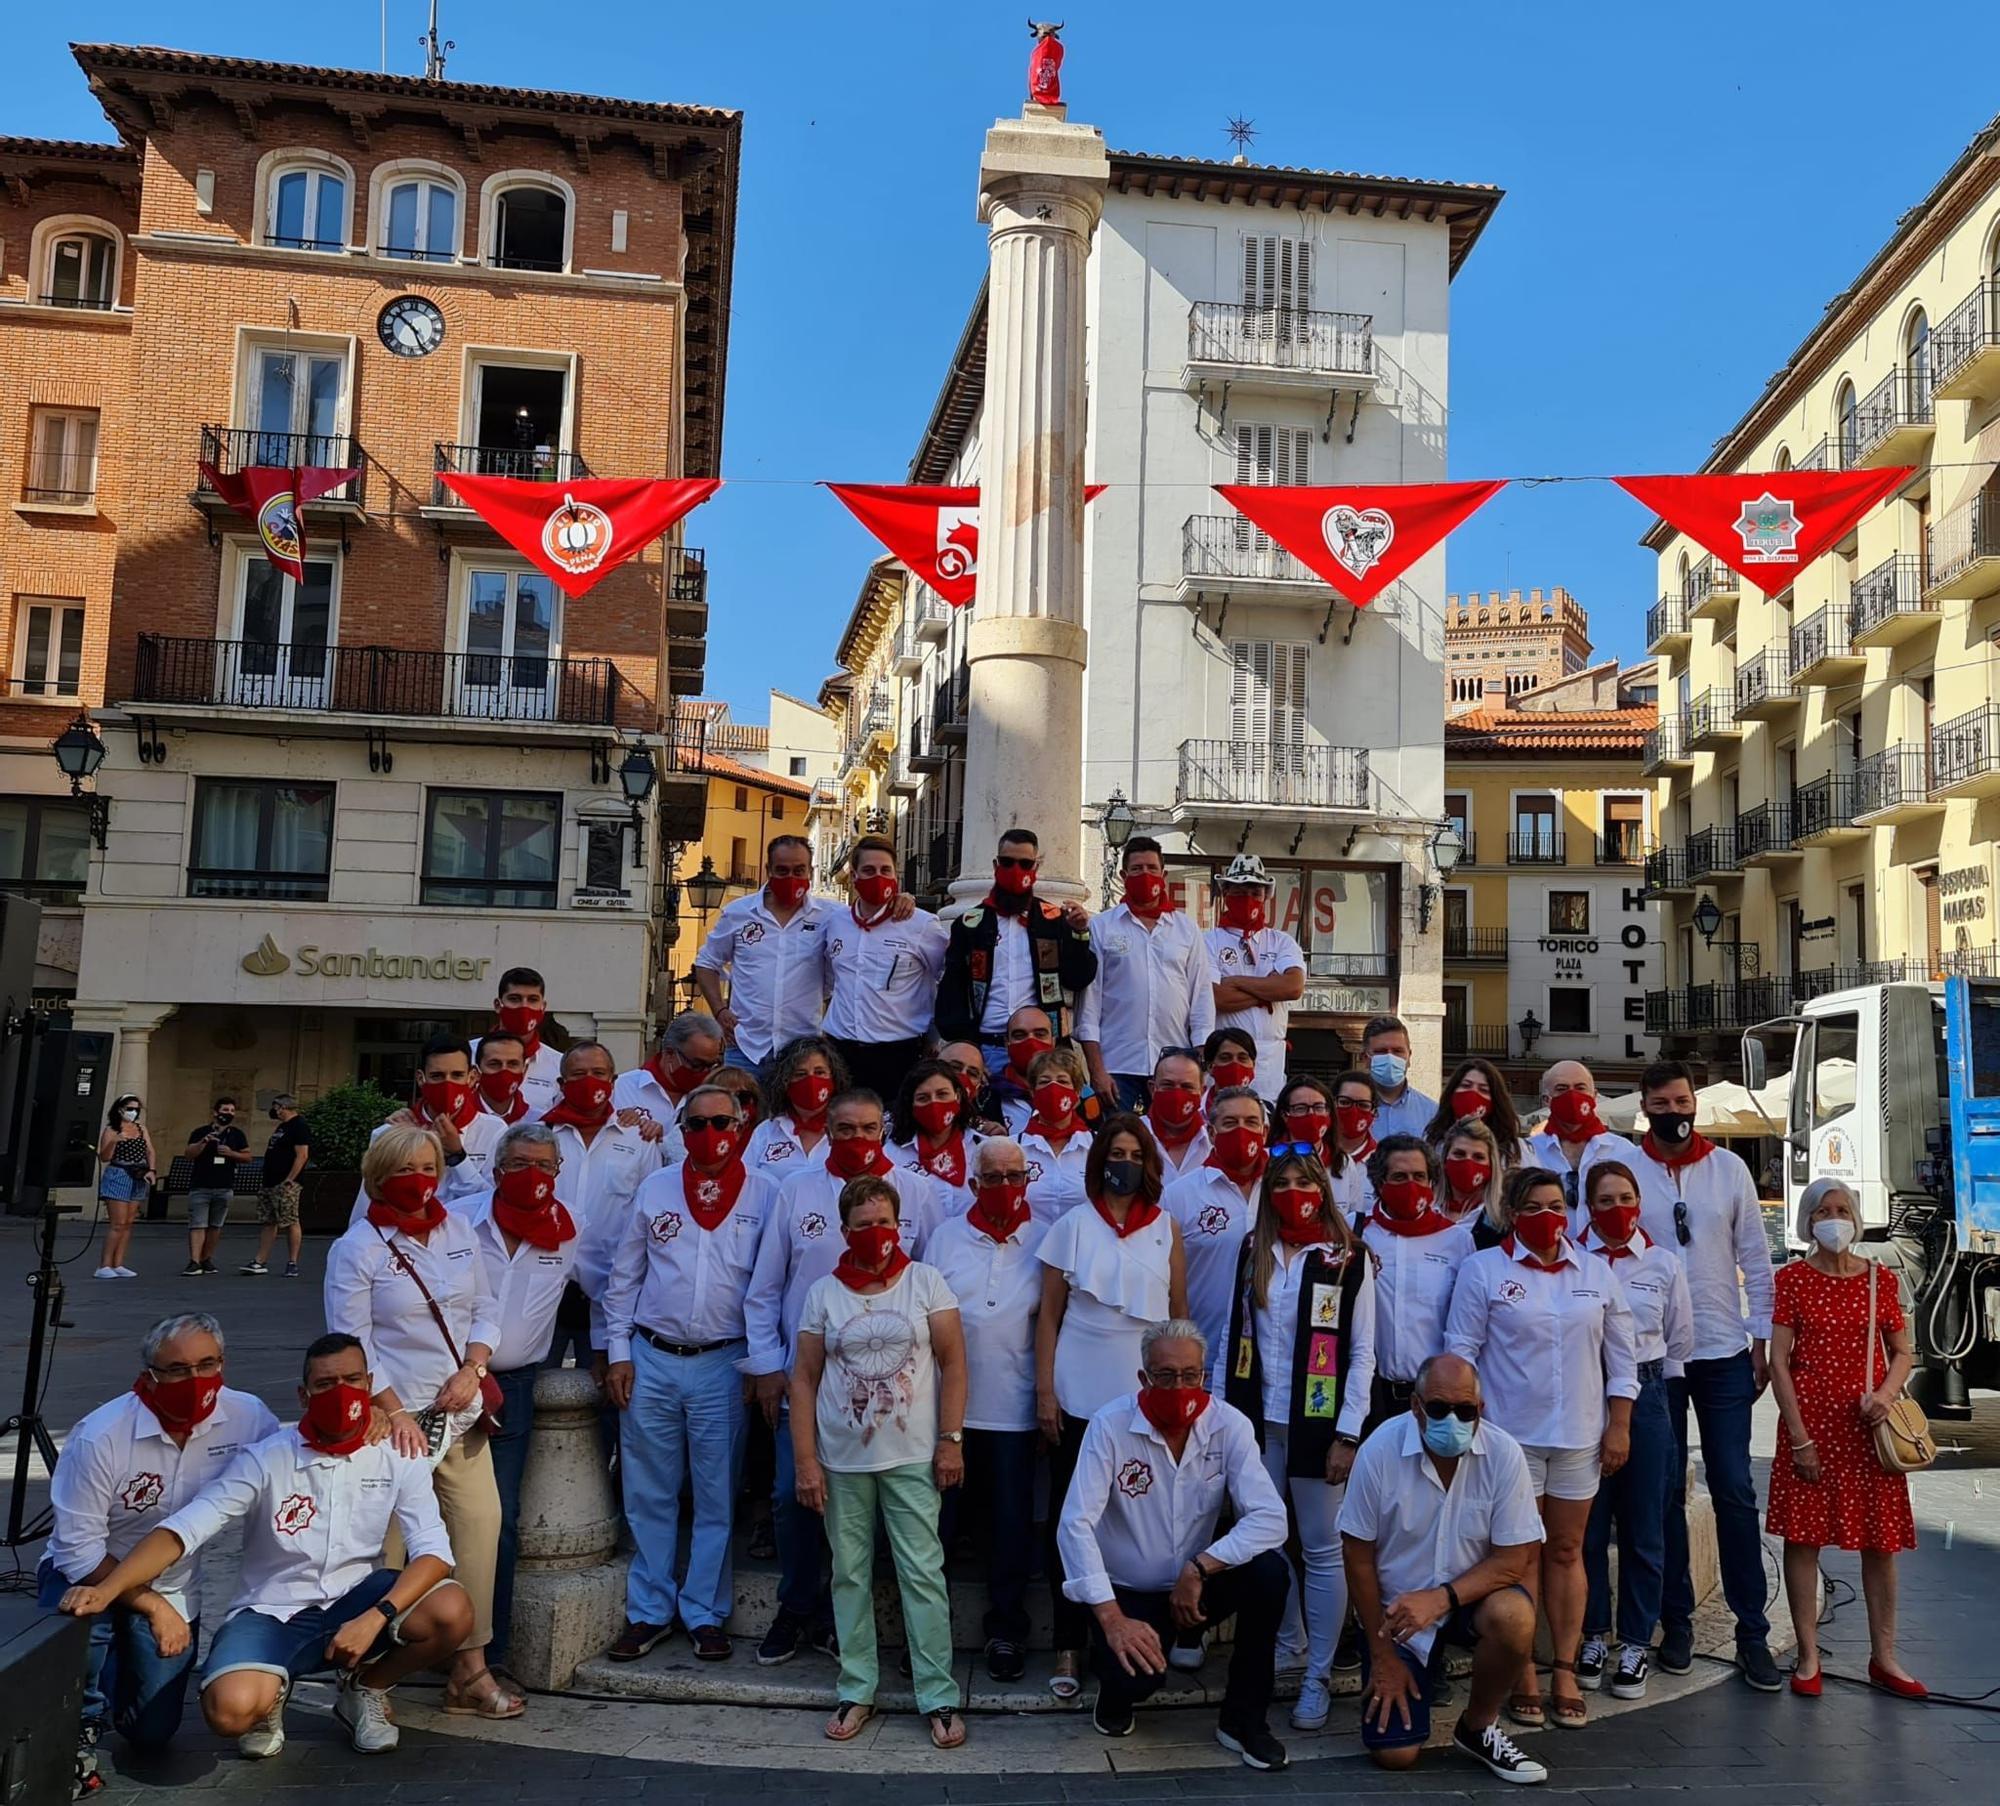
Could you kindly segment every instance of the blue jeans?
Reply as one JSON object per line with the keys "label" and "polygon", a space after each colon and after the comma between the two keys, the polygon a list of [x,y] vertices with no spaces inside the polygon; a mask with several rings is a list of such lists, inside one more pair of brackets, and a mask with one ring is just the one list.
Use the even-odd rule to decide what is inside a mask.
{"label": "blue jeans", "polygon": [[[325,1652],[328,1641],[345,1623],[377,1606],[396,1585],[402,1571],[384,1567],[373,1571],[339,1598],[323,1606],[307,1606],[284,1620],[252,1610],[240,1611],[228,1619],[212,1643],[203,1672],[204,1689],[228,1673],[247,1670],[272,1674],[286,1682],[325,1671],[329,1666]],[[375,1616],[370,1622],[379,1628],[367,1660],[374,1660],[395,1645],[390,1622]]]}
{"label": "blue jeans", "polygon": [[1685,1506],[1690,1405],[1699,1430],[1706,1483],[1715,1508],[1723,1594],[1736,1620],[1738,1642],[1768,1638],[1767,1589],[1749,1449],[1756,1387],[1748,1348],[1732,1357],[1687,1361],[1685,1379],[1667,1381],[1676,1445],[1665,1523],[1665,1563],[1661,1618],[1665,1626],[1682,1630],[1692,1625],[1694,1606]]}
{"label": "blue jeans", "polygon": [[1614,1625],[1609,1583],[1609,1554],[1614,1514],[1618,1523],[1619,1575],[1616,1628],[1619,1641],[1628,1646],[1649,1647],[1661,1612],[1664,1563],[1665,1513],[1676,1443],[1664,1379],[1644,1379],[1631,1415],[1629,1460],[1617,1474],[1599,1486],[1587,1528],[1583,1554],[1588,1590],[1584,1627],[1586,1636],[1607,1635]]}
{"label": "blue jeans", "polygon": [[775,1468],[773,1498],[773,1527],[780,1560],[779,1609],[814,1625],[831,1623],[830,1555],[823,1517],[797,1502],[795,1460],[789,1425],[789,1404],[782,1409],[775,1432]]}
{"label": "blue jeans", "polygon": [[[678,1618],[689,1631],[726,1622],[733,1605],[732,1512],[746,1429],[739,1362],[747,1346],[741,1338],[703,1354],[677,1357],[635,1336],[631,1349],[636,1377],[621,1446],[625,1474],[624,1505],[636,1547],[627,1583],[627,1614],[634,1623],[670,1625]],[[691,1481],[694,1515],[686,1577],[676,1584],[682,1485]]]}
{"label": "blue jeans", "polygon": [[518,1545],[518,1518],[521,1490],[532,1436],[534,1413],[533,1396],[539,1365],[492,1373],[502,1392],[502,1428],[488,1440],[501,1509],[492,1615],[492,1635],[487,1651],[488,1662],[503,1662],[507,1653]]}
{"label": "blue jeans", "polygon": [[749,1072],[763,1085],[767,1085],[776,1053],[761,1060],[753,1060],[731,1044],[724,1049],[723,1065]]}
{"label": "blue jeans", "polygon": [[[116,1606],[91,1620],[83,1688],[82,1725],[102,1731],[108,1726],[137,1749],[156,1750],[167,1746],[181,1722],[188,1683],[194,1671],[198,1633],[180,1655],[168,1658],[160,1653],[150,1625],[139,1613]],[[45,1558],[37,1568],[38,1605],[52,1611],[72,1583]]]}
{"label": "blue jeans", "polygon": [[[971,1509],[979,1526],[979,1566],[987,1578],[988,1606],[984,1622],[985,1637],[1025,1644],[1030,1628],[1026,1594],[1033,1552],[1035,1463],[1039,1432],[967,1429],[964,1442],[965,1483],[942,1494],[940,1533],[947,1557],[955,1538],[961,1511]],[[968,1506],[968,1494],[977,1502]]]}

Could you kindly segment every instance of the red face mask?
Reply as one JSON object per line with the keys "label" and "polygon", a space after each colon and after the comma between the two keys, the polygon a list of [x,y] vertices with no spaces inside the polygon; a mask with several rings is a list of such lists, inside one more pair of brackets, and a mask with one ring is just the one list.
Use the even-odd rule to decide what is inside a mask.
{"label": "red face mask", "polygon": [[1285,1120],[1291,1139],[1323,1145],[1331,1130],[1332,1120],[1331,1113],[1322,1107],[1299,1105],[1287,1111]]}
{"label": "red face mask", "polygon": [[560,1091],[565,1104],[579,1115],[592,1118],[606,1113],[610,1107],[613,1089],[612,1081],[596,1075],[580,1075],[560,1080]]}
{"label": "red face mask", "polygon": [[833,1091],[832,1081],[827,1075],[801,1074],[791,1079],[787,1085],[787,1100],[791,1104],[795,1117],[814,1122],[824,1114]]}
{"label": "red face mask", "polygon": [[537,1167],[520,1167],[497,1172],[495,1179],[495,1196],[515,1211],[529,1213],[547,1210],[555,1198],[555,1175]]}
{"label": "red face mask", "polygon": [[917,1123],[924,1133],[933,1138],[938,1138],[947,1134],[955,1125],[962,1106],[957,1099],[916,1100],[912,1106],[912,1113]]}
{"label": "red face mask", "polygon": [[419,1086],[419,1094],[428,1115],[435,1119],[446,1118],[455,1119],[463,1113],[471,1102],[473,1094],[471,1085],[447,1080],[423,1080]]}
{"label": "red face mask", "polygon": [[1189,1428],[1200,1418],[1211,1402],[1211,1394],[1204,1387],[1159,1387],[1148,1384],[1139,1390],[1138,1402],[1143,1415],[1164,1436]]}
{"label": "red face mask", "polygon": [[1514,1225],[1514,1233],[1531,1252],[1544,1259],[1554,1254],[1561,1244],[1567,1227],[1566,1212],[1542,1209],[1517,1215]]}
{"label": "red face mask", "polygon": [[1473,1156],[1453,1156],[1444,1161],[1444,1170],[1447,1183],[1453,1196],[1459,1198],[1469,1198],[1485,1190],[1491,1179],[1491,1165],[1485,1158]]}
{"label": "red face mask", "polygon": [[491,1101],[505,1108],[518,1093],[525,1079],[525,1072],[509,1069],[480,1072],[478,1083],[483,1095]]}
{"label": "red face mask", "polygon": [[1376,1113],[1374,1105],[1340,1100],[1335,1107],[1335,1116],[1342,1139],[1349,1141],[1365,1140],[1370,1134]]}
{"label": "red face mask", "polygon": [[1405,1177],[1386,1180],[1378,1192],[1378,1200],[1384,1215],[1403,1221],[1414,1221],[1430,1208],[1433,1200],[1433,1188],[1426,1180]]}
{"label": "red face mask", "polygon": [[1053,1126],[1067,1121],[1076,1108],[1078,1097],[1076,1089],[1065,1081],[1045,1081],[1034,1088],[1032,1096],[1035,1112],[1044,1124]]}
{"label": "red face mask", "polygon": [[1217,1089],[1254,1084],[1255,1062],[1233,1055],[1226,1057],[1218,1058],[1211,1068],[1211,1076]]}
{"label": "red face mask", "polygon": [[503,1030],[512,1035],[538,1039],[538,1029],[546,1013],[544,1006],[530,1005],[506,1005],[497,1010],[498,1020]]}
{"label": "red face mask", "polygon": [[1124,880],[1124,901],[1134,913],[1146,916],[1157,914],[1161,908],[1166,894],[1166,881],[1163,874],[1147,872],[1128,873]]}
{"label": "red face mask", "polygon": [[1153,1090],[1146,1112],[1157,1128],[1170,1136],[1176,1136],[1187,1130],[1194,1122],[1200,1107],[1200,1098],[1197,1092],[1176,1088],[1157,1088]]}
{"label": "red face mask", "polygon": [[161,1381],[148,1370],[141,1373],[133,1389],[169,1432],[186,1433],[210,1416],[215,1408],[224,1383],[221,1375],[207,1376],[194,1375]]}
{"label": "red face mask", "polygon": [[810,877],[771,877],[766,884],[772,900],[781,908],[794,909],[803,904],[810,891]]}
{"label": "red face mask", "polygon": [[1271,1199],[1280,1238],[1296,1246],[1324,1241],[1324,1202],[1319,1192],[1310,1186],[1286,1186],[1273,1190]]}
{"label": "red face mask", "polygon": [[723,1165],[735,1155],[741,1145],[740,1133],[735,1129],[717,1130],[710,1127],[685,1132],[684,1141],[689,1156],[698,1166],[711,1168]]}
{"label": "red face mask", "polygon": [[899,1247],[899,1229],[894,1225],[880,1225],[849,1230],[845,1235],[846,1244],[856,1263],[871,1272],[888,1262]]}
{"label": "red face mask", "polygon": [[1595,1095],[1586,1092],[1571,1090],[1556,1095],[1550,1102],[1550,1118],[1560,1138],[1569,1141],[1585,1140],[1604,1132],[1597,1115]]}
{"label": "red face mask", "polygon": [[976,1186],[968,1218],[977,1226],[984,1229],[996,1241],[1006,1241],[1031,1215],[1026,1193],[1026,1183],[1018,1181],[989,1181]]}
{"label": "red face mask", "polygon": [[522,1167],[496,1172],[491,1219],[504,1231],[537,1247],[553,1250],[575,1235],[574,1222],[555,1197],[555,1175],[539,1167]]}
{"label": "red face mask", "polygon": [[1007,1047],[1008,1063],[1015,1072],[1024,1078],[1035,1060],[1043,1054],[1053,1050],[1053,1038],[1047,1035],[1037,1034],[1020,1039],[1010,1040]]}
{"label": "red face mask", "polygon": [[858,898],[871,912],[880,911],[891,903],[898,894],[899,887],[897,878],[892,874],[872,874],[865,876],[859,876],[854,879],[854,889]]}
{"label": "red face mask", "polygon": [[996,862],[994,869],[994,883],[996,890],[1019,896],[1030,894],[1034,887],[1037,875],[1033,867],[1009,866],[1003,867]]}
{"label": "red face mask", "polygon": [[1639,1228],[1642,1211],[1638,1204],[1620,1204],[1592,1208],[1591,1221],[1599,1241],[1607,1247],[1622,1247],[1633,1239]]}
{"label": "red face mask", "polygon": [[828,1141],[827,1168],[841,1178],[853,1178],[874,1170],[880,1158],[882,1142],[878,1135],[857,1135],[844,1139]]}
{"label": "red face mask", "polygon": [[371,1397],[364,1387],[337,1384],[307,1397],[300,1424],[301,1435],[307,1444],[323,1454],[345,1455],[356,1451],[365,1441],[371,1418]]}
{"label": "red face mask", "polygon": [[375,1201],[395,1214],[398,1218],[422,1220],[426,1227],[442,1219],[445,1211],[437,1199],[438,1180],[430,1175],[418,1173],[398,1173],[387,1178],[378,1185]]}
{"label": "red face mask", "polygon": [[1238,931],[1249,932],[1260,930],[1267,924],[1267,900],[1260,892],[1225,894],[1220,904],[1219,919],[1222,926]]}
{"label": "red face mask", "polygon": [[1466,1118],[1485,1119],[1491,1107],[1491,1099],[1486,1093],[1461,1085],[1450,1093],[1448,1102],[1455,1120],[1462,1120]]}
{"label": "red face mask", "polygon": [[1212,1138],[1218,1162],[1226,1172],[1239,1177],[1246,1176],[1257,1168],[1263,1159],[1265,1148],[1265,1133],[1260,1127],[1237,1126],[1217,1131]]}

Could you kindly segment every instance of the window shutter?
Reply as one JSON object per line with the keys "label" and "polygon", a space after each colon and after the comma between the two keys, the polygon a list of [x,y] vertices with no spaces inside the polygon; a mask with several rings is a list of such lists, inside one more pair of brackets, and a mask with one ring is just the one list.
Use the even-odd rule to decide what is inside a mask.
{"label": "window shutter", "polygon": [[1250,642],[1234,641],[1230,645],[1231,669],[1230,709],[1228,737],[1233,744],[1245,741],[1249,738],[1251,698]]}
{"label": "window shutter", "polygon": [[1246,234],[1244,238],[1243,304],[1252,307],[1265,304],[1260,287],[1260,278],[1267,267],[1263,254],[1266,241],[1258,235]]}
{"label": "window shutter", "polygon": [[1301,238],[1296,245],[1294,281],[1290,305],[1296,311],[1309,311],[1312,305],[1312,243]]}

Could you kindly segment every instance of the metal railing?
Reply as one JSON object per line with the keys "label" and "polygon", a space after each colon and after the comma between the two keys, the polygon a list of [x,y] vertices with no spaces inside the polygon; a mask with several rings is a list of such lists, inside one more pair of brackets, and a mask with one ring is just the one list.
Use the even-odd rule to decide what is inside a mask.
{"label": "metal railing", "polygon": [[94,448],[87,452],[48,452],[37,449],[30,453],[22,495],[25,502],[76,506],[91,501],[95,493],[97,456]]}
{"label": "metal railing", "polygon": [[115,306],[115,296],[108,293],[102,296],[90,295],[58,295],[52,292],[44,292],[35,297],[39,305],[87,311],[112,311]]}
{"label": "metal railing", "polygon": [[1686,848],[1678,847],[1654,848],[1646,855],[1643,870],[1643,888],[1648,894],[1658,895],[1690,889]]}
{"label": "metal railing", "polygon": [[1335,375],[1369,376],[1374,372],[1371,315],[1304,310],[1294,308],[1197,301],[1189,310],[1188,361]]}
{"label": "metal railing", "polygon": [[1458,1059],[1477,1056],[1495,1060],[1507,1060],[1510,1052],[1510,1028],[1505,1024],[1472,1024],[1448,1015],[1443,1022],[1443,1054],[1446,1059]]}
{"label": "metal railing", "polygon": [[1515,831],[1508,836],[1507,860],[1510,865],[1563,865],[1567,863],[1565,834],[1554,830],[1531,829],[1527,832]]}
{"label": "metal railing", "polygon": [[[349,434],[308,434],[203,425],[200,437],[200,461],[228,476],[252,467],[300,468],[305,467],[329,468],[365,467],[366,455]],[[318,497],[319,503],[362,503],[365,468],[345,484]],[[197,479],[203,493],[211,493],[204,479]]]}
{"label": "metal railing", "polygon": [[823,777],[813,780],[808,801],[809,812],[824,809],[839,809],[841,802],[841,787],[836,779]]}
{"label": "metal railing", "polygon": [[1506,964],[1508,957],[1508,931],[1504,928],[1481,928],[1447,922],[1444,933],[1444,959],[1460,963]]}
{"label": "metal railing", "polygon": [[270,247],[309,251],[325,254],[344,253],[348,248],[345,242],[339,239],[328,240],[312,236],[269,233],[260,242]]}
{"label": "metal railing", "polygon": [[1454,820],[1452,825],[1458,831],[1462,844],[1462,850],[1458,863],[1462,867],[1470,867],[1478,865],[1477,844],[1477,837],[1471,829],[1464,827]]}
{"label": "metal railing", "polygon": [[1726,827],[1718,826],[1701,829],[1691,834],[1687,846],[1687,865],[1690,878],[1698,880],[1704,877],[1737,871],[1738,864],[1734,824]]}
{"label": "metal railing", "polygon": [[592,471],[577,453],[544,447],[505,447],[435,442],[433,507],[463,507],[467,505],[440,480],[446,474],[504,477],[552,484],[591,478]]}
{"label": "metal railing", "polygon": [[947,681],[940,682],[931,705],[931,728],[934,736],[941,741],[963,742],[967,734],[970,679],[969,667],[961,663]]}
{"label": "metal railing", "polygon": [[704,548],[670,545],[665,552],[669,602],[705,604],[707,599],[708,577]]}
{"label": "metal railing", "polygon": [[1922,582],[1922,562],[1915,553],[1901,553],[1893,555],[1856,580],[1850,591],[1850,642],[1858,640],[1894,617],[1938,613],[1938,605],[1935,600],[1926,602]]}
{"label": "metal railing", "polygon": [[1791,468],[1796,470],[1825,471],[1831,468],[1831,440],[1824,435],[1815,445],[1802,454],[1794,458]]}
{"label": "metal railing", "polygon": [[1685,581],[1683,595],[1690,612],[1712,599],[1728,599],[1740,594],[1742,579],[1733,568],[1712,557],[1705,557],[1691,569]]}
{"label": "metal railing", "polygon": [[1648,647],[1654,647],[1667,637],[1685,636],[1690,631],[1687,601],[1683,595],[1670,594],[1662,596],[1656,604],[1648,610],[1645,625],[1645,642]]}
{"label": "metal railing", "polygon": [[132,699],[138,703],[208,705],[237,709],[618,726],[621,693],[631,688],[610,659],[525,656],[239,640],[201,639],[141,634]]}
{"label": "metal railing", "polygon": [[1791,849],[1792,843],[1792,806],[1788,803],[1765,803],[1738,814],[1735,827],[1738,862],[1746,864],[1764,854]]}
{"label": "metal railing", "polygon": [[1734,690],[1711,686],[1692,699],[1686,717],[1686,733],[1689,744],[1712,735],[1732,732],[1736,727]]}
{"label": "metal railing", "polygon": [[1933,589],[1957,579],[1979,560],[2000,557],[2000,492],[1990,488],[1979,491],[1968,501],[1927,527],[1928,580]]}
{"label": "metal railing", "polygon": [[1645,735],[1642,742],[1641,769],[1649,769],[1666,762],[1686,757],[1686,721],[1680,716],[1661,717],[1655,729]]}
{"label": "metal railing", "polygon": [[1770,703],[1791,700],[1795,695],[1790,668],[1788,648],[1773,647],[1757,655],[1738,667],[1734,688],[1734,707],[1737,717],[1742,718],[1750,710]]}
{"label": "metal railing", "polygon": [[2000,272],[1988,278],[1934,327],[1929,342],[1932,392],[1954,379],[1968,364],[1985,351],[2000,348]]}
{"label": "metal railing", "polygon": [[1945,791],[1979,777],[2000,772],[2000,707],[1988,704],[1933,726],[1931,737],[1931,781],[1934,791]]}
{"label": "metal railing", "polygon": [[1861,761],[1854,776],[1856,818],[1928,801],[1929,779],[1926,748],[1920,745],[1889,746]]}
{"label": "metal railing", "polygon": [[1193,515],[1186,519],[1183,530],[1182,575],[1187,578],[1278,582],[1325,587],[1303,563],[1240,515],[1222,516]]}
{"label": "metal railing", "polygon": [[1792,629],[1789,644],[1791,669],[1796,683],[1799,675],[1825,659],[1850,657],[1852,653],[1850,633],[1851,611],[1847,608],[1828,605],[1817,610]]}
{"label": "metal railing", "polygon": [[1853,826],[1855,815],[1855,781],[1852,776],[1827,774],[1799,785],[1793,795],[1794,832],[1796,841],[1803,842],[1829,831]]}
{"label": "metal railing", "polygon": [[1287,806],[1363,810],[1371,806],[1368,750],[1356,747],[1275,745],[1271,743],[1220,739],[1188,739],[1179,747],[1176,802]]}
{"label": "metal railing", "polygon": [[1595,836],[1596,862],[1599,866],[1640,866],[1644,858],[1644,840],[1642,823],[1634,822],[1616,824],[1608,831],[1600,832]]}
{"label": "metal railing", "polygon": [[1916,371],[1901,368],[1890,373],[1856,405],[1851,459],[1865,457],[1903,428],[1932,424],[1933,408],[1929,382]]}

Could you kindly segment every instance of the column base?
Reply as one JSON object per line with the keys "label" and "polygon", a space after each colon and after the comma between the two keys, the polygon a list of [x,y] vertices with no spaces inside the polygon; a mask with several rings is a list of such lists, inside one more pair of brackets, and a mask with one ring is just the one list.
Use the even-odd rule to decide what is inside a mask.
{"label": "column base", "polygon": [[626,1582],[630,1556],[620,1555],[601,1565],[579,1570],[557,1571],[517,1570],[509,1645],[506,1655],[507,1670],[529,1687],[550,1690],[568,1688],[579,1665],[602,1655],[619,1634],[625,1620]]}

